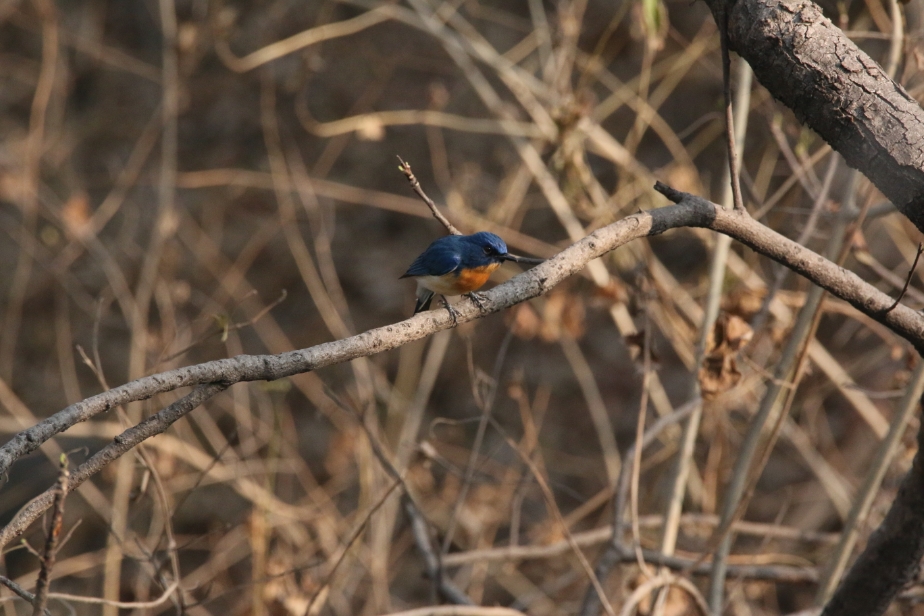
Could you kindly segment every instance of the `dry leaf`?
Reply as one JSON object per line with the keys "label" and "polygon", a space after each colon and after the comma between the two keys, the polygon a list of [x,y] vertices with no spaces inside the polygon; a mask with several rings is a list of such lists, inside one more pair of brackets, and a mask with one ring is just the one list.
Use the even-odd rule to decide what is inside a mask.
{"label": "dry leaf", "polygon": [[699,374],[699,381],[703,398],[709,400],[732,388],[740,381],[741,375],[737,368],[736,361],[737,352],[752,338],[752,331],[749,325],[739,317],[724,313],[716,320],[707,345],[707,350]]}
{"label": "dry leaf", "polygon": [[766,288],[756,289],[739,286],[730,292],[722,303],[724,311],[749,319],[759,312],[762,306],[767,293]]}

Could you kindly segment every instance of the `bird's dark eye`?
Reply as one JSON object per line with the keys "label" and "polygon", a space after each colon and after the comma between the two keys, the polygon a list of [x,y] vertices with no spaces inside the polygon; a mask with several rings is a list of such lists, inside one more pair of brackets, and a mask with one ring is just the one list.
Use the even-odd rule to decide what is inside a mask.
{"label": "bird's dark eye", "polygon": [[487,246],[485,248],[484,246],[484,251],[485,255],[490,255],[494,253],[495,252],[493,248],[494,247]]}

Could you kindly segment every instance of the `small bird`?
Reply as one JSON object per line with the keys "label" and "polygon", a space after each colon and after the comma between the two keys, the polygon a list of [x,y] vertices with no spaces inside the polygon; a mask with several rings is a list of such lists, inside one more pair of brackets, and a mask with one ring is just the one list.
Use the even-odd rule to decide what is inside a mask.
{"label": "small bird", "polygon": [[542,259],[533,259],[510,254],[504,241],[498,236],[489,232],[479,232],[471,235],[448,235],[435,240],[411,265],[401,278],[411,277],[417,279],[417,301],[414,314],[427,309],[435,293],[444,295],[444,302],[454,321],[456,317],[455,311],[445,300],[445,296],[466,294],[481,307],[481,298],[474,292],[485,284],[492,273],[505,261],[528,263],[540,263]]}

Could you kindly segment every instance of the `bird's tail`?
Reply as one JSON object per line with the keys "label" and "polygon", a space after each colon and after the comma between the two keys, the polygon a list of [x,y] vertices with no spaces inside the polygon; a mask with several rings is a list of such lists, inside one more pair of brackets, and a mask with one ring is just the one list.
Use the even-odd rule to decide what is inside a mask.
{"label": "bird's tail", "polygon": [[434,292],[426,289],[421,288],[418,293],[414,314],[415,314],[428,309],[434,296]]}

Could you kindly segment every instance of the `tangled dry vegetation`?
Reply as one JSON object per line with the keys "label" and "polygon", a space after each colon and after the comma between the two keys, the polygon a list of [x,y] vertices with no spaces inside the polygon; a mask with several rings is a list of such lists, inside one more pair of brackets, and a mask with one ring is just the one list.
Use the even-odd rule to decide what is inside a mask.
{"label": "tangled dry vegetation", "polygon": [[[730,549],[718,602],[728,615],[788,614],[824,599],[888,507],[914,453],[924,369],[912,347],[887,328],[761,256],[703,229],[685,229],[624,245],[537,299],[387,352],[279,380],[237,384],[116,460],[67,496],[60,523],[41,518],[4,548],[3,575],[30,592],[48,592],[51,613],[332,614],[457,614],[696,613],[709,600],[709,555],[724,541]],[[82,2],[5,0],[0,8],[0,430],[8,437],[69,405],[132,379],[214,359],[304,348],[403,320],[413,308],[413,289],[398,277],[430,240],[445,232],[408,187],[395,156],[409,160],[424,187],[462,231],[490,230],[504,237],[513,252],[548,257],[606,224],[666,204],[654,180],[729,205],[722,107],[722,68],[715,22],[703,2],[427,0]],[[733,68],[745,206],[756,219],[849,269],[892,296],[899,295],[916,254],[919,233],[874,187],[752,81],[745,62]],[[119,407],[77,424],[10,468],[0,492],[0,522],[7,525],[29,500],[57,484],[62,453],[72,471],[129,427],[180,399],[182,391]],[[920,0],[825,3],[826,14],[919,100],[923,97]],[[769,420],[751,467],[735,468],[749,425],[763,411]],[[732,481],[743,491],[730,533],[715,532]],[[921,585],[910,585],[889,613],[920,614]],[[917,273],[902,302],[924,308]],[[4,588],[5,613],[24,613],[24,602]],[[47,528],[58,530],[56,562],[48,563]],[[596,576],[610,604],[594,604]],[[470,608],[435,608],[445,601],[472,602]],[[51,587],[36,582],[44,560]],[[508,264],[494,280],[516,274]]]}

